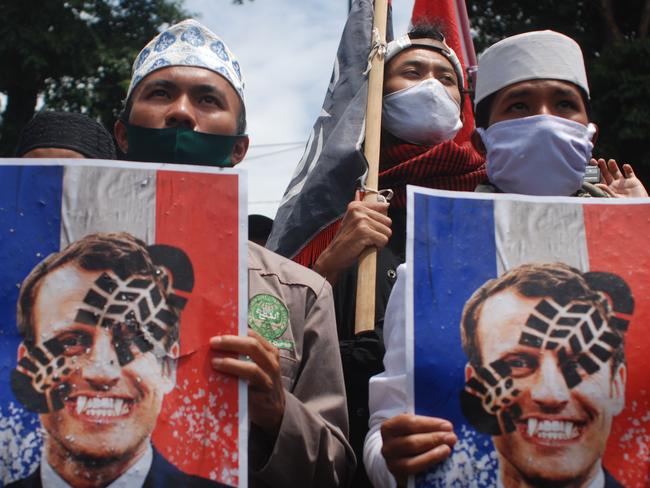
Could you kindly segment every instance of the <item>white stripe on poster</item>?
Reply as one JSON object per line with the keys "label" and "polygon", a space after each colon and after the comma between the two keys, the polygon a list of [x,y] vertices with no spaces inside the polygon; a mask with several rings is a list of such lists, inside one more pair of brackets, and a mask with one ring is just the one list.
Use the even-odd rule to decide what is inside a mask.
{"label": "white stripe on poster", "polygon": [[156,195],[156,170],[150,170],[80,166],[66,166],[64,171],[61,222],[61,248],[88,234],[96,232],[127,232],[149,244],[155,241]]}
{"label": "white stripe on poster", "polygon": [[512,200],[494,200],[495,235],[497,260],[497,271],[499,275],[522,264],[532,262],[563,262],[582,271],[588,271],[588,255],[582,205],[569,203],[524,202]]}

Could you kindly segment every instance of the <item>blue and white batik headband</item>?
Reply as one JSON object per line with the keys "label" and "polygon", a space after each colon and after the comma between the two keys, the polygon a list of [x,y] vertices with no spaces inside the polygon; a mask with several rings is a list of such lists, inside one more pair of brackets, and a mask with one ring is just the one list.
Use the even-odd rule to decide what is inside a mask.
{"label": "blue and white batik headband", "polygon": [[159,69],[174,66],[188,66],[204,68],[212,71],[224,77],[233,87],[243,101],[244,97],[244,83],[239,63],[234,55],[221,39],[198,21],[191,19],[187,19],[170,27],[151,40],[137,56],[132,67],[132,76],[127,95],[127,100],[137,85],[149,74]]}

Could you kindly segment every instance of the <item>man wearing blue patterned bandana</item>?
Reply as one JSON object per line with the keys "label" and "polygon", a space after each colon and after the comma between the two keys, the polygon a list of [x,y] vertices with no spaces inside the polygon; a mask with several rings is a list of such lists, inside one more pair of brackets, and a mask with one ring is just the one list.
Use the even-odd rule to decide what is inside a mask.
{"label": "man wearing blue patterned bandana", "polygon": [[[331,287],[322,276],[250,242],[248,247],[249,335],[245,337],[226,335],[211,338],[210,345],[213,351],[212,366],[216,371],[243,379],[249,386],[249,418],[251,422],[248,460],[250,485],[254,487],[319,487],[346,486],[355,466],[355,458],[347,440],[348,430],[344,384],[337,338]],[[115,136],[121,150],[132,160],[230,166],[242,161],[250,143],[245,133],[244,85],[239,63],[223,41],[203,25],[193,20],[187,20],[170,27],[151,41],[136,58],[123,116],[115,125]]]}
{"label": "man wearing blue patterned bandana", "polygon": [[244,84],[238,62],[223,41],[199,23],[190,19],[174,25],[152,40],[138,55],[133,65],[133,76],[128,90],[124,113],[114,126],[116,140],[121,150],[131,160],[176,163],[206,164],[218,166],[232,166],[241,161],[247,152],[249,141],[245,133],[246,126],[243,93]]}

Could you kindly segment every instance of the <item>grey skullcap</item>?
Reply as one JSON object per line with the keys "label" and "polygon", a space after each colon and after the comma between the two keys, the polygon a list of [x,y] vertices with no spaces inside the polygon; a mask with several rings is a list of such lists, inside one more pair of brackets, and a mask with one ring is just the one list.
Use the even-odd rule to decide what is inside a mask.
{"label": "grey skullcap", "polygon": [[101,124],[86,115],[77,113],[50,111],[45,111],[36,114],[26,125],[21,132],[16,150],[16,156],[21,157],[31,150],[41,148],[57,148],[66,149],[78,152],[87,158],[112,160],[116,158],[115,146],[111,135]]}
{"label": "grey skullcap", "polygon": [[583,89],[588,96],[589,90],[583,56],[579,45],[568,36],[550,30],[534,31],[509,37],[498,42],[491,46],[479,57],[474,105],[503,88],[518,82],[537,79],[552,79],[571,82]]}

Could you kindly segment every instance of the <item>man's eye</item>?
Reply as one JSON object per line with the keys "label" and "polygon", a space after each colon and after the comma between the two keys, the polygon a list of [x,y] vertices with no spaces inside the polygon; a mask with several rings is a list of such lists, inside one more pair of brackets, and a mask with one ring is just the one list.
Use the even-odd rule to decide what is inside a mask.
{"label": "man's eye", "polygon": [[62,345],[65,356],[73,356],[82,354],[87,349],[91,346],[92,341],[89,335],[78,333],[66,334],[59,338],[60,344]]}
{"label": "man's eye", "polygon": [[152,90],[149,94],[149,98],[169,98],[169,95],[167,91],[162,89],[154,89],[156,90]]}
{"label": "man's eye", "polygon": [[138,335],[142,335],[141,327],[138,322],[134,321],[128,321],[119,324],[113,331],[114,336],[118,337],[122,340],[128,342],[132,342]]}
{"label": "man's eye", "polygon": [[527,105],[521,102],[517,102],[512,104],[507,108],[508,113],[509,112],[522,112],[527,110]]}
{"label": "man's eye", "polygon": [[583,379],[589,375],[581,365],[579,361],[581,357],[585,356],[585,354],[581,354],[576,356],[571,356],[567,358],[563,361],[561,365],[563,369],[565,368],[571,370],[577,371],[578,373]]}
{"label": "man's eye", "polygon": [[521,377],[526,376],[532,373],[537,367],[537,361],[535,358],[526,356],[518,356],[507,359],[507,363],[511,370],[511,375],[514,377]]}
{"label": "man's eye", "polygon": [[402,74],[403,77],[412,79],[415,78],[420,78],[420,74],[417,70],[413,69],[410,69],[403,71]]}
{"label": "man's eye", "polygon": [[442,84],[450,86],[456,85],[456,81],[453,77],[453,76],[446,74],[448,75],[444,75],[441,77],[437,78]]}
{"label": "man's eye", "polygon": [[200,100],[201,103],[219,106],[221,106],[219,99],[217,97],[209,95],[204,95]]}
{"label": "man's eye", "polygon": [[559,108],[564,109],[577,110],[577,106],[574,101],[568,100],[562,100],[557,104]]}

